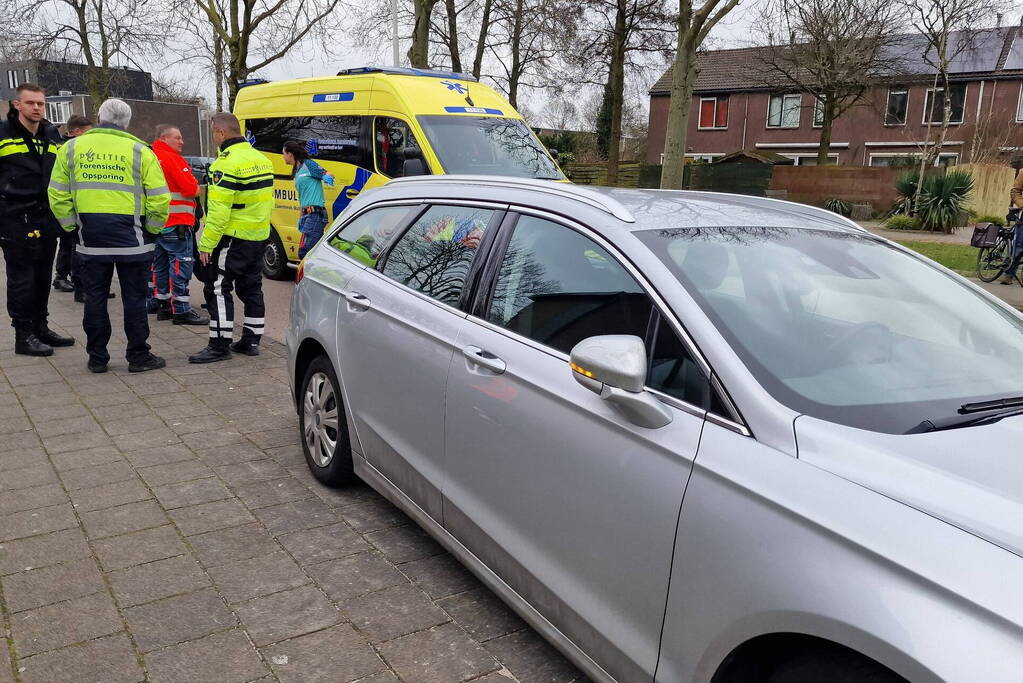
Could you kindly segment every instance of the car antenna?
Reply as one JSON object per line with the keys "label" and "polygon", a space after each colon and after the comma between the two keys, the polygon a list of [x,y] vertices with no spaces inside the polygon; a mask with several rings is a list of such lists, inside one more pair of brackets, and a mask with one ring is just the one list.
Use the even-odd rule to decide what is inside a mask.
{"label": "car antenna", "polygon": [[476,107],[472,99],[470,94],[469,89],[470,78],[465,74],[463,74],[466,85],[466,95],[465,100],[470,107]]}

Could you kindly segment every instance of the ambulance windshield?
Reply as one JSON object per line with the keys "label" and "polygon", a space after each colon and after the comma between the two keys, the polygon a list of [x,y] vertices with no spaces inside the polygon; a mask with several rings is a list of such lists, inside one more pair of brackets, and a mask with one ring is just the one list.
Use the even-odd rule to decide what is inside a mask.
{"label": "ambulance windshield", "polygon": [[446,174],[496,175],[556,180],[563,180],[564,176],[549,155],[522,120],[509,118],[439,115],[435,116],[420,116],[419,120]]}

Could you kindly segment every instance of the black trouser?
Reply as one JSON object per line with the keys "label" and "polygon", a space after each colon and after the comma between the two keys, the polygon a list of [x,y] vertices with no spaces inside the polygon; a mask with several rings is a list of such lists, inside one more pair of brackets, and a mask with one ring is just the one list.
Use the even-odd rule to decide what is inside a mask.
{"label": "black trouser", "polygon": [[262,263],[266,241],[259,242],[227,237],[223,237],[212,253],[204,277],[204,293],[210,318],[209,329],[210,345],[217,348],[226,348],[231,344],[234,325],[234,305],[232,291],[236,289],[244,307],[244,317],[241,343],[259,344],[265,325],[265,307],[261,285],[262,279]]}
{"label": "black trouser", "polygon": [[79,259],[80,275],[85,298],[83,324],[87,337],[87,350],[90,360],[104,364],[108,363],[110,358],[107,347],[111,334],[111,326],[108,310],[108,296],[115,267],[120,282],[125,334],[127,338],[126,358],[130,363],[144,360],[150,351],[148,318],[146,309],[147,295],[147,284],[150,274],[150,260],[121,262],[99,261],[85,257]]}
{"label": "black trouser", "polygon": [[77,287],[80,286],[80,279],[77,275],[77,268],[78,262],[77,253],[75,249],[78,239],[78,235],[77,230],[71,232],[60,230],[59,242],[55,265],[56,275],[60,279],[70,278],[72,283]]}
{"label": "black trouser", "polygon": [[48,301],[57,239],[55,234],[44,232],[40,238],[11,240],[0,243],[2,247],[6,265],[7,281],[7,309],[14,328],[20,333],[36,332],[48,323]]}

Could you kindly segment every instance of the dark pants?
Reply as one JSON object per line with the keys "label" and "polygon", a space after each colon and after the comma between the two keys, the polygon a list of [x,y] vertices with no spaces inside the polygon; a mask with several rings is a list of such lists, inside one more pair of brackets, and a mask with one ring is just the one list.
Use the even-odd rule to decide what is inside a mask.
{"label": "dark pants", "polygon": [[1012,256],[1009,268],[1004,271],[1003,275],[1009,277],[1015,277],[1020,261],[1023,256],[1023,220],[1015,226]]}
{"label": "dark pants", "polygon": [[125,334],[127,338],[126,358],[130,363],[144,360],[151,349],[148,343],[149,329],[146,306],[147,284],[150,273],[150,261],[110,262],[97,261],[86,257],[80,259],[80,275],[85,298],[83,324],[87,337],[87,350],[90,360],[104,364],[108,363],[110,358],[107,347],[111,334],[111,325],[107,307],[112,278],[115,268],[120,282]]}
{"label": "dark pants", "polygon": [[80,286],[80,280],[76,274],[78,262],[77,253],[75,249],[78,239],[77,231],[68,232],[61,229],[59,237],[59,243],[56,257],[55,268],[57,277],[62,279],[69,278],[76,287]]}
{"label": "dark pants", "polygon": [[14,328],[21,333],[34,332],[46,325],[48,318],[48,304],[57,238],[55,234],[45,233],[39,238],[2,242],[7,275],[7,309]]}
{"label": "dark pants", "polygon": [[193,237],[189,232],[180,237],[161,235],[156,238],[153,269],[154,295],[157,300],[170,303],[173,314],[184,314],[191,310],[189,286],[193,272]]}
{"label": "dark pants", "polygon": [[265,318],[265,307],[261,285],[262,279],[262,262],[266,241],[252,241],[223,237],[212,253],[204,277],[204,293],[210,318],[209,344],[216,348],[227,348],[232,340],[235,319],[232,292],[236,289],[244,307],[244,317],[241,343],[258,345],[264,330]]}

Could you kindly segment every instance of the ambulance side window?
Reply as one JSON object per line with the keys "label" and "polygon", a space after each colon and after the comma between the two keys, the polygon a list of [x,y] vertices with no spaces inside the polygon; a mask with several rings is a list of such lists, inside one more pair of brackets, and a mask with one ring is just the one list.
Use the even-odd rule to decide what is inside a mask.
{"label": "ambulance side window", "polygon": [[421,149],[408,123],[399,118],[378,116],[374,121],[374,143],[377,172],[391,178],[403,177],[404,173],[404,163],[406,159],[406,150],[410,150],[414,156],[421,158],[422,154]]}
{"label": "ambulance side window", "polygon": [[362,139],[364,134],[363,116],[341,116],[285,117],[250,119],[245,122],[246,136],[257,150],[268,153],[281,154],[284,142],[291,140],[304,141],[311,157],[317,160],[340,162],[354,165],[370,170],[374,169],[369,142]]}

